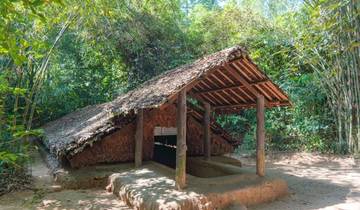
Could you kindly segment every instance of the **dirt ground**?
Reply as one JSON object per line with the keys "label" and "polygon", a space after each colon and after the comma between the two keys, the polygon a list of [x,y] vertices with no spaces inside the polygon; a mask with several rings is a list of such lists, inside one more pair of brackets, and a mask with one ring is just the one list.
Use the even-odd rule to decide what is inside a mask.
{"label": "dirt ground", "polygon": [[[350,157],[328,156],[303,153],[297,153],[295,154],[284,154],[269,156],[267,164],[267,172],[275,175],[286,180],[289,186],[290,195],[284,198],[274,202],[247,208],[255,210],[270,210],[287,209],[296,210],[325,209],[349,209],[353,210],[360,209],[360,166],[359,162]],[[42,163],[35,162],[32,167],[35,178],[35,186],[36,190],[26,190],[18,192],[14,192],[0,197],[0,209],[4,210],[35,209],[129,209],[123,202],[119,200],[112,194],[106,192],[102,189],[72,190],[62,190],[55,185],[52,185],[50,177],[46,173],[46,168]],[[254,167],[254,161],[249,158],[238,157],[243,163],[243,167]]]}
{"label": "dirt ground", "polygon": [[65,209],[70,210],[84,209],[88,210],[92,209],[123,210],[130,210],[124,203],[119,200],[111,193],[109,193],[101,189],[94,189],[90,190],[65,190],[58,192],[30,191],[30,190],[4,195],[0,200],[0,210],[18,210],[25,209],[48,210],[53,209],[57,210],[61,210]]}
{"label": "dirt ground", "polygon": [[[360,161],[349,157],[329,156],[305,153],[297,153],[293,154],[279,154],[268,158],[266,169],[268,173],[272,173],[288,182],[290,195],[280,200],[258,206],[247,208],[254,210],[304,210],[316,209],[353,210],[360,210]],[[238,158],[244,162],[244,167],[254,166],[254,160],[247,158]]]}
{"label": "dirt ground", "polygon": [[79,210],[77,209],[86,210],[94,209],[113,210],[129,210],[126,204],[118,199],[111,193],[106,192],[104,189],[69,190],[62,190],[61,187],[53,183],[52,178],[48,173],[48,169],[37,152],[32,155],[31,169],[34,181],[34,185],[31,189],[7,194],[0,197],[0,210],[20,210],[24,209],[45,210]]}

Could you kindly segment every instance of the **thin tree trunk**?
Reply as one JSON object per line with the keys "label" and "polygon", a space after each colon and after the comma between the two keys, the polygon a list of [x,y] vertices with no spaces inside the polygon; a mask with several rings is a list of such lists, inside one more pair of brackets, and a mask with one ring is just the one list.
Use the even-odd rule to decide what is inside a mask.
{"label": "thin tree trunk", "polygon": [[66,21],[59,32],[56,38],[48,52],[43,60],[41,65],[39,68],[34,85],[31,89],[25,108],[24,117],[24,126],[25,124],[27,130],[31,130],[33,118],[37,102],[39,96],[38,95],[43,83],[45,78],[45,74],[49,63],[52,52],[62,36],[75,18],[77,16],[73,15],[69,15],[68,19]]}

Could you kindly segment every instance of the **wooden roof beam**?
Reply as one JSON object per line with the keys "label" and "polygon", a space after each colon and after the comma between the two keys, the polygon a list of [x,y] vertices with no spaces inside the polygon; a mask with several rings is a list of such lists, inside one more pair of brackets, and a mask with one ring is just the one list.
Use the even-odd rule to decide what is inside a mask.
{"label": "wooden roof beam", "polygon": [[248,69],[244,68],[240,65],[240,62],[237,62],[235,61],[231,63],[231,64],[235,71],[243,77],[248,81],[252,81],[253,79],[250,75],[252,74],[248,72]]}
{"label": "wooden roof beam", "polygon": [[[254,86],[261,92],[263,92],[261,93],[265,96],[265,100],[267,98],[268,100],[273,101],[273,99],[271,95],[270,94],[274,94],[270,92],[272,91],[271,90],[269,91],[269,89],[265,87],[264,89],[261,85],[258,86]],[[269,94],[268,91],[271,93]]]}
{"label": "wooden roof beam", "polygon": [[261,74],[259,70],[253,67],[253,65],[249,64],[246,59],[243,59],[235,63],[239,66],[244,69],[245,69],[250,72],[254,75],[255,75],[256,80],[257,79],[263,79],[264,77],[265,76]]}
{"label": "wooden roof beam", "polygon": [[[225,87],[218,88],[216,89],[200,91],[196,91],[193,93],[198,94],[208,93],[224,91],[228,90],[232,90],[240,88],[242,88],[247,87],[243,84],[236,84],[238,85],[233,85]],[[267,83],[265,82],[269,82],[269,81],[267,78],[266,80],[256,81],[258,82],[249,83],[250,86],[252,86]]]}
{"label": "wooden roof beam", "polygon": [[230,89],[229,91],[242,101],[246,103],[247,103],[247,100],[243,98],[240,94],[236,93],[234,90]]}
{"label": "wooden roof beam", "polygon": [[[233,102],[238,103],[239,103],[239,101],[234,99],[231,95],[228,95],[230,94],[225,91],[227,90],[222,90],[218,92],[223,93],[233,101]],[[213,74],[209,75],[217,80],[217,81],[221,83],[221,85],[226,86],[226,83],[219,79],[216,75]],[[218,89],[223,89],[221,88],[217,87],[219,88],[215,88]]]}
{"label": "wooden roof beam", "polygon": [[[243,84],[245,88],[249,90],[251,93],[257,97],[262,94],[258,91],[246,80],[236,71],[235,67],[232,66],[232,64],[226,64],[225,63],[224,68],[228,70],[228,72],[242,84]],[[268,103],[269,103],[268,100],[265,99],[265,106],[269,106]]]}
{"label": "wooden roof beam", "polygon": [[[229,82],[234,86],[236,85],[236,81],[235,83],[234,80],[227,76],[221,69],[220,67],[216,72],[213,73],[218,73]],[[228,89],[230,93],[237,97],[241,101],[247,103],[247,100],[242,97],[242,96],[232,89]],[[226,86],[225,83],[224,86]],[[235,89],[237,89],[236,87]],[[226,91],[225,89],[224,91]]]}
{"label": "wooden roof beam", "polygon": [[[253,104],[245,104],[229,105],[213,106],[213,108],[218,110],[221,109],[239,109],[252,107],[256,107],[256,103],[251,103]],[[268,107],[279,106],[285,106],[290,104],[289,102],[285,101],[278,101],[276,102],[268,102],[267,105]]]}
{"label": "wooden roof beam", "polygon": [[[194,93],[199,89],[200,91],[210,87],[211,86],[209,86],[205,83],[202,81],[200,81],[192,90],[191,92],[193,96],[199,97],[203,99],[203,101],[207,101],[213,104],[214,105],[218,104],[222,104],[224,103],[218,100],[220,99],[218,99],[212,95],[211,94],[207,95],[203,94],[204,95],[195,95]],[[205,86],[206,88],[202,87]]]}
{"label": "wooden roof beam", "polygon": [[[210,95],[214,95],[213,94],[220,98],[223,101],[220,101],[222,105],[223,104],[230,104],[232,103],[228,100],[222,95],[218,92],[212,92],[214,93],[209,93]],[[212,89],[210,85],[207,84],[207,82],[212,83],[214,84],[212,85],[218,87],[218,86],[215,82],[215,84],[211,81],[209,77],[206,77],[200,82],[206,85],[207,85],[208,90],[209,89]],[[216,98],[215,96],[214,98]]]}
{"label": "wooden roof beam", "polygon": [[185,89],[185,91],[189,91],[200,82],[202,81],[201,78],[204,78],[206,77],[206,75],[210,74],[218,69],[218,67],[210,69],[206,74],[205,74],[200,77],[200,78],[196,78],[191,81],[186,85],[176,92],[169,96],[167,100],[163,103],[159,105],[159,108],[163,110],[164,109],[175,102],[177,98],[178,93],[182,90]]}
{"label": "wooden roof beam", "polygon": [[202,96],[196,95],[192,92],[189,92],[188,95],[189,97],[195,99],[202,104],[208,100]]}

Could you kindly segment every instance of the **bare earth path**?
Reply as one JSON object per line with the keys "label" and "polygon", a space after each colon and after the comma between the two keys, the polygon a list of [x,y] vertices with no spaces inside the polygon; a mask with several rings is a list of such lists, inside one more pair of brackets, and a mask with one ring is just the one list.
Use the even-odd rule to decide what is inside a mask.
{"label": "bare earth path", "polygon": [[[302,153],[288,154],[278,155],[271,158],[272,160],[267,162],[267,172],[274,174],[286,180],[289,186],[290,195],[280,200],[270,203],[247,208],[251,210],[303,210],[318,209],[329,209],[360,210],[360,173],[359,160],[357,163],[354,159],[347,157],[327,156]],[[0,210],[7,210],[36,209],[120,209],[124,210],[129,208],[112,194],[106,192],[102,189],[72,190],[63,190],[52,187],[51,179],[48,177],[46,168],[41,161],[36,161],[33,165],[33,173],[36,178],[35,187],[39,190],[27,190],[11,193],[0,197]],[[254,161],[250,159],[240,158],[243,162],[245,167],[254,167]]]}

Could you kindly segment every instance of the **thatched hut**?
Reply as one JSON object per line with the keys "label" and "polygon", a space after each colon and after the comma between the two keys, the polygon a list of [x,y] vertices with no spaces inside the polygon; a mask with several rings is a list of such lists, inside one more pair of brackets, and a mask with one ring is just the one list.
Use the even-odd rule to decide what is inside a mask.
{"label": "thatched hut", "polygon": [[246,50],[239,46],[235,46],[199,59],[192,63],[166,72],[146,82],[138,88],[118,97],[113,101],[97,105],[86,107],[47,124],[43,127],[45,131],[43,143],[56,158],[69,163],[73,167],[80,167],[100,163],[135,161],[136,166],[141,165],[142,160],[157,159],[167,164],[176,166],[177,182],[180,188],[184,183],[185,177],[186,156],[203,155],[208,159],[212,155],[218,155],[231,152],[235,146],[239,144],[239,140],[234,139],[215,122],[214,115],[218,113],[238,113],[240,109],[257,108],[258,114],[258,175],[263,174],[264,150],[264,108],[289,105],[289,100],[286,94],[265,75],[251,60]]}

